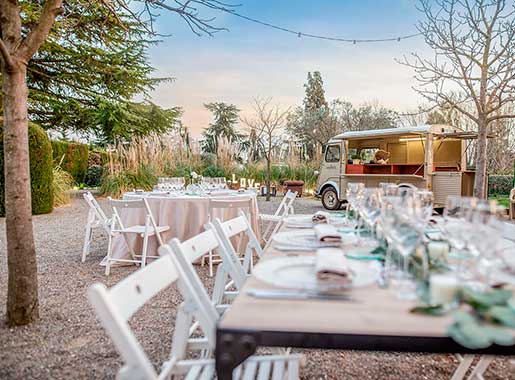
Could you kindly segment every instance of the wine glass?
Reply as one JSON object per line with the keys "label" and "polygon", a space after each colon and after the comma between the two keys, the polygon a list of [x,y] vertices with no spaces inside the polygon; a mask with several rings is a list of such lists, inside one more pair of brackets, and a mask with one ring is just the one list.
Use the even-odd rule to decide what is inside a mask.
{"label": "wine glass", "polygon": [[364,222],[369,228],[373,237],[375,236],[376,229],[376,225],[381,214],[381,198],[382,190],[378,188],[370,188],[365,191],[364,199],[362,207],[362,215]]}
{"label": "wine glass", "polygon": [[346,219],[349,220],[350,216],[350,208],[354,208],[357,213],[358,202],[359,203],[365,189],[365,183],[350,182],[352,183],[347,183],[346,194],[346,198],[348,202],[346,215]]}
{"label": "wine glass", "polygon": [[390,211],[391,223],[388,230],[394,249],[401,255],[403,263],[402,269],[403,271],[402,279],[397,296],[401,299],[413,300],[417,298],[415,290],[416,286],[409,271],[409,261],[410,257],[421,244],[424,230],[422,223],[419,217],[420,213],[420,201],[414,196],[409,195],[398,198]]}

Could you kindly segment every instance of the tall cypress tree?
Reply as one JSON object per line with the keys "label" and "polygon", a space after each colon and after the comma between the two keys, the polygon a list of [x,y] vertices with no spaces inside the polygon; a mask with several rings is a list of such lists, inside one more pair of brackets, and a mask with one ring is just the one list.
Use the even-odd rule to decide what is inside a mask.
{"label": "tall cypress tree", "polygon": [[308,72],[307,82],[304,86],[305,90],[305,97],[303,102],[305,111],[310,112],[319,112],[322,108],[327,107],[327,102],[325,98],[325,91],[323,87],[323,82],[322,77],[319,71],[315,71],[312,73]]}

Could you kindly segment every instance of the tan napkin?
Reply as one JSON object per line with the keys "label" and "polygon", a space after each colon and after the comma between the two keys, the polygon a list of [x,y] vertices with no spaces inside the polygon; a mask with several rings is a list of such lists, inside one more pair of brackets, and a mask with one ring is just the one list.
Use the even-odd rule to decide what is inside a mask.
{"label": "tan napkin", "polygon": [[327,247],[329,248],[321,248],[316,251],[316,272],[318,281],[336,285],[347,285],[353,282],[353,273],[349,266],[343,251],[338,248]]}
{"label": "tan napkin", "polygon": [[315,235],[318,241],[322,242],[333,243],[337,243],[342,241],[342,236],[337,231],[336,227],[332,225],[328,224],[318,224],[314,226]]}
{"label": "tan napkin", "polygon": [[319,211],[312,216],[312,221],[315,225],[316,224],[328,223],[330,216],[329,212]]}

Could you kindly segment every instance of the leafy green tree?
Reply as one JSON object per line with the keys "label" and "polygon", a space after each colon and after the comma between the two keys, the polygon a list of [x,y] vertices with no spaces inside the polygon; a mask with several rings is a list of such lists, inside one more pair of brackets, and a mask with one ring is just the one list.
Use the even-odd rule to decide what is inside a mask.
{"label": "leafy green tree", "polygon": [[[149,62],[147,50],[155,41],[149,39],[147,31],[144,26],[132,19],[127,10],[119,9],[116,18],[102,2],[79,0],[70,0],[63,9],[63,17],[50,32],[48,38],[30,60],[27,67],[27,81],[29,89],[29,118],[46,128],[65,134],[72,131],[84,135],[94,132],[101,141],[109,141],[113,136],[108,133],[103,136],[104,128],[97,127],[96,120],[107,117],[118,121],[117,136],[125,136],[135,130],[141,133],[143,128],[138,124],[140,108],[147,108],[143,102],[140,106],[129,101],[136,95],[146,95],[158,84],[169,79],[157,79],[152,77],[154,69]],[[25,15],[22,21],[22,33],[27,34],[43,10],[40,2],[24,0],[19,2],[20,8]],[[163,124],[150,124],[147,132],[160,132],[163,128]],[[112,110],[114,115],[106,115],[107,110]],[[100,115],[95,112],[98,108]]]}
{"label": "leafy green tree", "polygon": [[[133,22],[147,31],[147,36],[155,36],[152,23],[162,9],[174,13],[183,19],[195,34],[205,33],[210,35],[221,29],[211,25],[213,18],[202,18],[199,8],[206,10],[231,11],[233,6],[214,0],[195,0],[194,7],[189,0],[176,0],[172,2],[145,0],[78,0],[74,1],[52,0],[39,1],[13,0],[0,0],[0,64],[2,84],[2,110],[4,117],[4,168],[8,280],[7,303],[7,323],[12,326],[27,324],[39,318],[36,254],[32,226],[28,144],[29,95],[28,66],[32,58],[36,56],[47,40],[52,40],[50,36],[63,25],[74,19],[71,14],[79,14],[74,5],[79,4],[108,10],[107,19],[117,21],[123,29],[129,29],[129,24]],[[79,39],[91,20],[79,17],[72,23]],[[85,60],[80,67],[73,67],[73,71],[64,71],[68,74],[79,73],[92,62]],[[112,77],[110,72],[102,72],[102,78],[107,78],[109,82],[123,78],[127,73]],[[100,88],[96,82],[88,82],[81,86],[95,93]],[[94,32],[98,36],[104,36],[104,24],[100,22]],[[22,6],[27,3],[35,7],[31,12],[23,11]],[[82,99],[73,99],[76,109],[81,109]],[[68,37],[64,32],[56,44],[66,46],[61,41]],[[125,65],[123,54],[112,58],[122,61],[121,66]],[[55,97],[68,95],[65,89],[61,94],[55,93]],[[120,39],[126,38],[121,34]]]}
{"label": "leafy green tree", "polygon": [[182,114],[182,109],[179,107],[168,109],[164,109],[150,102],[146,103],[114,102],[106,101],[99,99],[97,106],[93,113],[93,125],[92,129],[99,138],[99,144],[111,143],[117,140],[129,140],[134,136],[144,136],[153,133],[161,134],[176,128],[179,119]]}
{"label": "leafy green tree", "polygon": [[203,151],[207,153],[217,153],[220,141],[224,139],[230,143],[236,142],[241,140],[243,136],[236,129],[240,110],[235,105],[222,102],[214,102],[210,103],[204,104],[205,108],[212,112],[213,116],[213,122],[204,130],[203,135],[204,140],[202,146]]}
{"label": "leafy green tree", "polygon": [[319,71],[315,71],[312,73],[308,71],[307,82],[304,86],[305,90],[305,97],[303,101],[305,111],[313,113],[313,112],[317,112],[324,108],[328,105],[325,99],[325,91],[323,87],[323,81],[321,75]]}

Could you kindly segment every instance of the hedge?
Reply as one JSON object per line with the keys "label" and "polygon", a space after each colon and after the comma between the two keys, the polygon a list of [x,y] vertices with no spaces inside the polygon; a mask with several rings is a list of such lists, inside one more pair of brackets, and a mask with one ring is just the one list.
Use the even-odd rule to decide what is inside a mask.
{"label": "hedge", "polygon": [[[29,122],[29,147],[30,169],[32,212],[34,215],[50,213],[53,207],[53,169],[52,146],[46,132],[39,126]],[[3,128],[0,124],[0,215],[5,217],[5,197],[4,174]]]}
{"label": "hedge", "polygon": [[488,180],[488,195],[509,195],[512,188],[513,188],[514,176],[512,175],[489,175]]}
{"label": "hedge", "polygon": [[87,145],[78,143],[62,141],[52,141],[53,157],[56,164],[61,163],[61,168],[71,174],[76,182],[79,184],[84,182],[87,176],[88,164],[89,148]]}

